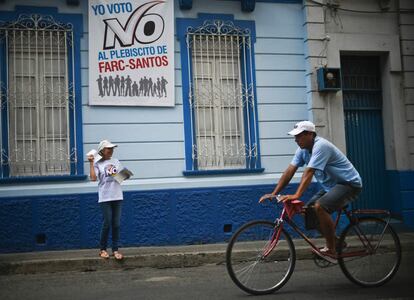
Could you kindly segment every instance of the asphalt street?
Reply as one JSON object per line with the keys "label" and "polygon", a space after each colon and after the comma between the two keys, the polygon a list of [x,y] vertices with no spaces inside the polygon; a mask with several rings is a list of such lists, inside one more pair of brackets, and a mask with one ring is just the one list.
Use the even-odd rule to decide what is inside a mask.
{"label": "asphalt street", "polygon": [[281,290],[272,295],[252,297],[248,295],[236,287],[228,276],[224,265],[205,265],[200,267],[159,269],[153,268],[142,268],[87,272],[68,272],[24,275],[20,274],[16,275],[0,276],[0,299],[4,300],[13,299],[25,300],[34,299],[89,299],[152,299],[249,299],[253,298],[268,299],[351,299],[408,299],[414,299],[414,252],[403,252],[402,264],[396,276],[387,284],[378,288],[362,288],[348,281],[338,266],[322,269],[317,267],[312,260],[304,260],[298,261],[293,275],[290,280]]}

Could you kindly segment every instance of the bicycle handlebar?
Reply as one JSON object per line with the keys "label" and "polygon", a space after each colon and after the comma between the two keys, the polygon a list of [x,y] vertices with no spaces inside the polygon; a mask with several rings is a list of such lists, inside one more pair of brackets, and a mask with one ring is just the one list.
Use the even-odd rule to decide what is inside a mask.
{"label": "bicycle handlebar", "polygon": [[276,199],[278,204],[280,202],[282,201],[281,199],[282,195],[281,194],[275,195],[270,194],[265,198],[271,199],[269,200]]}

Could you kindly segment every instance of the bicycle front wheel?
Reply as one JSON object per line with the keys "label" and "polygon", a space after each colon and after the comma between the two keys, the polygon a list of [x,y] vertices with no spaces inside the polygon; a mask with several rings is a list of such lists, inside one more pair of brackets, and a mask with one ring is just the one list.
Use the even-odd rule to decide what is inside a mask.
{"label": "bicycle front wheel", "polygon": [[366,287],[376,287],[384,284],[390,280],[395,274],[399,267],[401,259],[401,250],[399,238],[393,229],[382,219],[370,217],[360,218],[357,223],[348,225],[341,235],[340,240],[341,249],[339,251],[338,262],[343,272],[348,279],[357,284]]}
{"label": "bicycle front wheel", "polygon": [[[229,275],[235,284],[243,290],[254,295],[258,295],[269,294],[279,289],[288,281],[294,270],[296,257],[294,245],[289,235],[283,228],[277,227],[274,223],[266,221],[253,221],[242,226],[232,237],[228,245],[226,253],[226,264]],[[274,236],[280,231],[279,241],[276,243]]]}

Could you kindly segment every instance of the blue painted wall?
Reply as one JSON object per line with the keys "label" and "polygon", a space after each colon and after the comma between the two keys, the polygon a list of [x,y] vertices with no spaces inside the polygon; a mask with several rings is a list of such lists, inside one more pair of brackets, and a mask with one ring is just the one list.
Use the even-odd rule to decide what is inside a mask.
{"label": "blue painted wall", "polygon": [[[173,245],[215,243],[228,241],[232,233],[245,222],[255,219],[263,219],[274,220],[279,211],[274,203],[258,204],[260,196],[273,190],[274,185],[258,185],[260,186],[187,189],[182,189],[159,191],[125,191],[121,221],[121,246]],[[0,253],[66,249],[93,248],[98,247],[102,216],[97,200],[97,193],[88,194],[5,198],[1,199],[0,220]],[[314,184],[303,198],[307,199],[317,188]],[[286,191],[292,192],[298,185],[290,185]],[[224,225],[230,225],[232,230],[224,233]],[[298,216],[297,221],[302,225],[302,217]]]}
{"label": "blue painted wall", "polygon": [[391,211],[398,216],[402,218],[404,224],[410,227],[410,228],[414,228],[414,171],[387,171],[387,179],[389,187],[388,196],[388,200],[391,206]]}

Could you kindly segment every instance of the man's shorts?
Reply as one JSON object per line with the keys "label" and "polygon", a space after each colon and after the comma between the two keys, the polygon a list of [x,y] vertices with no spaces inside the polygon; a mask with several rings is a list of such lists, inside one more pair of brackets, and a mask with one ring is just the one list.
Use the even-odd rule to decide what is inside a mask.
{"label": "man's shorts", "polygon": [[327,212],[332,213],[343,207],[347,204],[351,202],[356,199],[356,198],[360,193],[362,189],[361,187],[358,187],[347,184],[337,184],[327,192],[324,189],[315,194],[307,204],[315,203],[317,200],[320,204]]}

